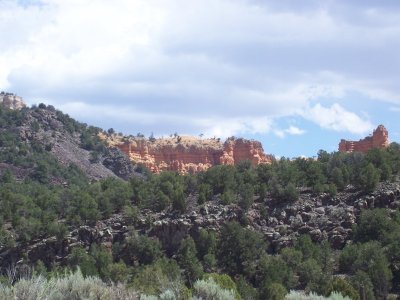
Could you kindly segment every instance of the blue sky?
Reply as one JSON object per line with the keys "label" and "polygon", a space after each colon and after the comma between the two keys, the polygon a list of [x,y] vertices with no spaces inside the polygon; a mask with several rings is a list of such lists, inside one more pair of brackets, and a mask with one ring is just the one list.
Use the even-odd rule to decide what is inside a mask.
{"label": "blue sky", "polygon": [[107,129],[111,127],[126,134],[144,133],[148,136],[152,132],[157,136],[165,136],[175,132],[181,134],[226,137],[233,135],[261,140],[266,152],[279,156],[314,156],[320,148],[334,152],[341,138],[357,140],[371,133],[377,125],[383,124],[388,128],[391,141],[400,142],[399,116],[400,112],[400,1],[318,0],[299,1],[239,0],[118,0],[113,1],[57,0],[0,0],[0,89],[20,94],[29,104],[44,102],[55,106],[81,121]]}

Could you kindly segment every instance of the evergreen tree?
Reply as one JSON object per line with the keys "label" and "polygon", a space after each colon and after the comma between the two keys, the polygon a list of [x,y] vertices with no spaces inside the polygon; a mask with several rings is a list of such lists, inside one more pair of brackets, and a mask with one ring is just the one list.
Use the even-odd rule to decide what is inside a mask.
{"label": "evergreen tree", "polygon": [[374,190],[377,185],[379,181],[380,176],[378,170],[374,167],[372,163],[369,163],[369,164],[362,168],[360,175],[359,182],[359,184],[366,192],[370,192]]}
{"label": "evergreen tree", "polygon": [[202,265],[200,263],[197,258],[197,252],[195,244],[193,239],[189,236],[181,241],[181,244],[178,251],[178,262],[184,271],[184,274],[187,281],[191,287],[194,282],[202,277],[203,273]]}
{"label": "evergreen tree", "polygon": [[94,276],[98,275],[95,259],[91,256],[81,247],[77,247],[73,249],[70,257],[69,264],[74,267],[77,268],[79,267],[81,271],[84,276]]}
{"label": "evergreen tree", "polygon": [[250,230],[242,228],[237,222],[228,222],[230,223],[225,223],[221,229],[220,237],[217,250],[219,265],[229,274],[249,274],[253,272],[256,267],[257,261],[265,251],[267,245],[263,240],[260,234]]}

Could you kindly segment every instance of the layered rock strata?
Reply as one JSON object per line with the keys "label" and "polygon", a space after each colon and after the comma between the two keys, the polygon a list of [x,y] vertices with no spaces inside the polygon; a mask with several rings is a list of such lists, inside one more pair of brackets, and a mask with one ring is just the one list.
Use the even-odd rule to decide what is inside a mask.
{"label": "layered rock strata", "polygon": [[218,139],[202,139],[185,136],[177,136],[169,138],[157,139],[150,140],[143,138],[132,138],[121,140],[114,136],[108,140],[109,144],[117,147],[127,154],[132,161],[144,165],[154,173],[158,173],[162,171],[177,171],[181,173],[195,173],[206,170],[212,166],[219,165],[235,165],[241,161],[249,160],[254,166],[265,163],[271,163],[273,157],[265,154],[260,142],[252,140],[229,138],[223,143]]}
{"label": "layered rock strata", "polygon": [[372,148],[385,148],[389,146],[388,132],[383,125],[380,125],[374,130],[372,135],[358,141],[350,141],[342,139],[339,144],[339,152],[361,152],[365,153]]}

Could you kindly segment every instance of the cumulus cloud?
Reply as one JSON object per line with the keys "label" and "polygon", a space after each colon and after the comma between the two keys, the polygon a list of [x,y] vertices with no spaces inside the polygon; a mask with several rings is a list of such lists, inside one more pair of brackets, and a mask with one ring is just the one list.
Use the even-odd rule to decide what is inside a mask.
{"label": "cumulus cloud", "polygon": [[363,133],[370,129],[371,123],[337,104],[329,107],[324,106],[325,99],[345,99],[349,93],[361,93],[372,99],[400,104],[400,89],[398,85],[400,62],[397,58],[400,47],[400,11],[397,6],[383,2],[357,4],[357,1],[311,1],[306,5],[293,5],[293,1],[221,0],[130,0],[66,1],[58,0],[22,1],[2,0],[0,4],[0,33],[4,42],[0,46],[0,87],[24,96],[28,102],[46,101],[87,122],[106,127],[110,124],[119,124],[120,130],[150,132],[161,135],[177,131],[181,133],[223,136],[272,132],[279,136],[304,134],[303,130],[293,126],[281,130],[273,124],[278,118],[300,115],[327,129]]}
{"label": "cumulus cloud", "polygon": [[308,109],[303,112],[303,117],[314,122],[323,128],[329,129],[337,131],[341,131],[348,132],[356,134],[364,134],[370,132],[375,127],[369,120],[365,120],[360,117],[356,114],[345,110],[343,107],[336,103],[329,107],[324,107],[319,103],[314,106]]}
{"label": "cumulus cloud", "polygon": [[305,133],[305,130],[303,130],[295,126],[291,126],[285,130],[285,132],[291,135],[301,135]]}
{"label": "cumulus cloud", "polygon": [[72,102],[64,104],[60,104],[59,107],[62,111],[66,111],[82,120],[87,115],[92,115],[93,120],[98,123],[107,120],[105,124],[110,127],[121,126],[132,121],[132,120],[147,132],[154,132],[154,124],[159,123],[163,124],[163,128],[159,129],[155,136],[165,136],[177,131],[177,127],[183,129],[177,133],[185,135],[195,135],[202,134],[206,137],[218,137],[225,138],[242,133],[254,134],[268,132],[273,127],[273,121],[266,118],[236,118],[222,119],[218,117],[197,118],[191,119],[188,123],[188,117],[184,115],[176,114],[151,113],[127,106],[120,107],[111,105],[97,105],[80,102]]}
{"label": "cumulus cloud", "polygon": [[291,125],[286,129],[282,129],[275,127],[273,130],[273,132],[277,137],[282,138],[286,137],[288,135],[302,135],[307,132],[306,131],[295,126]]}

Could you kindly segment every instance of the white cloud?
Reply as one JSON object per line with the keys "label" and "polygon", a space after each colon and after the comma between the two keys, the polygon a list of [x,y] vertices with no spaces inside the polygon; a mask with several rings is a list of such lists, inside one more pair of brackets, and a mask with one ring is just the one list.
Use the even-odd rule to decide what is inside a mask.
{"label": "white cloud", "polygon": [[285,131],[280,129],[276,129],[272,132],[278,137],[281,138],[281,139],[285,137]]}
{"label": "white cloud", "polygon": [[350,132],[356,134],[364,134],[368,133],[373,130],[374,126],[369,120],[364,120],[354,113],[345,110],[343,107],[336,103],[329,107],[324,107],[319,103],[314,106],[302,112],[302,116],[307,119],[317,124],[323,128],[329,129],[337,131],[341,131]]}
{"label": "white cloud", "polygon": [[286,133],[292,135],[301,135],[305,133],[306,131],[299,128],[295,126],[291,126],[285,130]]}
{"label": "white cloud", "polygon": [[[85,121],[105,127],[114,122],[126,131],[151,131],[162,134],[177,131],[184,133],[223,136],[272,132],[279,136],[304,134],[301,129],[293,126],[286,129],[277,129],[272,122],[281,117],[300,115],[315,122],[324,128],[359,133],[369,130],[370,123],[337,105],[327,108],[322,105],[324,100],[342,99],[352,92],[362,93],[371,98],[400,104],[398,81],[397,54],[399,50],[400,17],[399,10],[374,10],[343,2],[334,7],[330,1],[295,9],[273,1],[230,0],[117,0],[79,1],[43,0],[40,5],[18,5],[16,1],[4,0],[0,2],[0,34],[4,42],[0,46],[0,87],[25,96],[29,102],[51,100],[54,105]],[[310,105],[311,100],[322,103],[309,109],[310,117],[303,113]],[[348,16],[357,13],[358,21]],[[319,113],[324,114],[328,119],[321,119]]]}
{"label": "white cloud", "polygon": [[278,137],[281,138],[285,138],[287,134],[288,135],[302,135],[307,132],[295,126],[292,125],[285,129],[281,129],[276,127],[273,129],[273,133]]}
{"label": "white cloud", "polygon": [[[72,102],[58,106],[61,110],[77,117],[83,119],[88,115],[92,115],[95,121],[100,122],[106,120],[111,120],[109,127],[116,127],[118,131],[124,125],[130,125],[139,124],[141,128],[146,128],[146,132],[151,132],[153,127],[160,123],[164,124],[164,128],[157,132],[158,137],[168,135],[176,131],[176,123],[181,129],[186,127],[187,131],[181,131],[180,134],[189,135],[197,135],[201,133],[206,137],[218,137],[225,138],[245,133],[253,134],[269,132],[273,125],[272,120],[264,118],[245,118],[219,119],[218,117],[212,118],[192,118],[189,125],[187,116],[178,115],[156,114],[138,110],[133,107],[117,107],[110,105],[94,105],[81,102]],[[46,104],[54,104],[50,102]]]}

